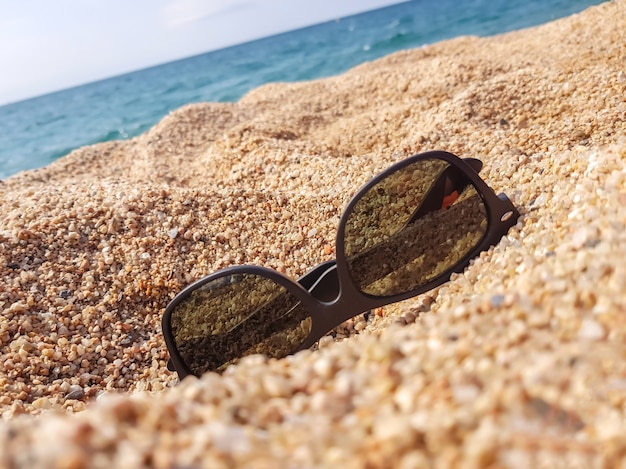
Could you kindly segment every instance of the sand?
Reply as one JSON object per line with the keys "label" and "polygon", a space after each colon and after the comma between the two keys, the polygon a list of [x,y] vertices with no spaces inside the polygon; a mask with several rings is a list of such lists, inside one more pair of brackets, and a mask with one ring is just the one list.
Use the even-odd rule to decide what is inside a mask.
{"label": "sand", "polygon": [[[311,82],[263,85],[234,104],[197,103],[177,109],[141,137],[79,149],[45,168],[19,174],[0,183],[0,467],[161,467],[289,467],[402,468],[425,467],[622,467],[626,462],[626,91],[626,0],[614,0],[546,25],[490,38],[464,37],[392,55],[331,78]],[[262,264],[296,278],[318,262],[333,258],[337,220],[351,195],[377,172],[412,154],[437,148],[484,160],[482,176],[496,192],[505,191],[523,215],[506,236],[448,283],[424,295],[358,317],[321,341],[318,349],[275,361],[255,356],[224,372],[177,382],[177,375],[166,370],[167,354],[160,327],[164,307],[183,286],[221,267],[243,263]]]}

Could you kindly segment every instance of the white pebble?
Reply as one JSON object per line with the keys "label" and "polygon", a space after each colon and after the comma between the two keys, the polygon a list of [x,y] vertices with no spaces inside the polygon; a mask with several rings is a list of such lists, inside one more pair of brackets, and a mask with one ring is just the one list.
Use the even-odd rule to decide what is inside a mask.
{"label": "white pebble", "polygon": [[589,340],[599,340],[604,336],[605,332],[603,326],[598,322],[592,319],[587,318],[583,320],[578,334],[579,338]]}
{"label": "white pebble", "polygon": [[468,384],[461,385],[456,385],[452,386],[452,391],[454,398],[457,403],[461,405],[470,403],[474,401],[478,396],[480,391],[478,387],[474,385]]}

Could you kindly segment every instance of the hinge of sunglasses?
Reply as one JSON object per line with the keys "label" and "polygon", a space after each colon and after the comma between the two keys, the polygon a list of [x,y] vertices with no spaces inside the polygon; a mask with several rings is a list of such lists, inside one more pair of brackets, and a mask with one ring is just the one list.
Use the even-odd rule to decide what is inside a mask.
{"label": "hinge of sunglasses", "polygon": [[[504,222],[508,220],[512,217],[514,212],[510,210],[506,212],[501,216],[500,221]],[[500,200],[507,201],[509,200],[507,195],[504,193],[499,193],[497,196]]]}

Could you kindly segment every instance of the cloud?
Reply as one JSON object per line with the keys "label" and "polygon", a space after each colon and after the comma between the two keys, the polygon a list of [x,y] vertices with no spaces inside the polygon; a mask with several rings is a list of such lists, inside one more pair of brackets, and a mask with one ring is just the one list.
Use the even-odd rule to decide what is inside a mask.
{"label": "cloud", "polygon": [[161,16],[165,24],[169,28],[176,28],[200,21],[206,18],[219,15],[249,6],[252,3],[248,1],[218,0],[172,0],[161,9]]}

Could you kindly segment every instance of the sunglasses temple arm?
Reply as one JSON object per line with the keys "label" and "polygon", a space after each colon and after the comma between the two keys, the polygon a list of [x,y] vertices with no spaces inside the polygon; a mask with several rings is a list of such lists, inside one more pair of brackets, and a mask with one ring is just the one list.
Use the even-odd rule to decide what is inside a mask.
{"label": "sunglasses temple arm", "polygon": [[500,201],[502,205],[501,209],[503,213],[500,221],[502,222],[501,225],[503,230],[502,236],[507,232],[510,227],[516,224],[520,216],[520,214],[518,210],[510,199],[505,193],[502,192],[497,194],[497,197]]}
{"label": "sunglasses temple arm", "polygon": [[459,195],[469,182],[462,170],[453,166],[450,166],[443,171],[432,185],[424,198],[418,207],[413,213],[405,225],[405,228],[429,213],[445,208],[446,197],[451,195],[456,191]]}
{"label": "sunglasses temple arm", "polygon": [[300,285],[307,290],[310,290],[330,268],[336,266],[336,260],[333,259],[319,264],[297,280]]}
{"label": "sunglasses temple arm", "polygon": [[339,294],[339,282],[336,264],[336,260],[331,260],[320,264],[303,276],[298,279],[298,283],[309,292],[312,296],[321,301],[331,301],[337,298]]}
{"label": "sunglasses temple arm", "polygon": [[472,168],[476,173],[480,173],[481,169],[482,169],[483,165],[482,161],[476,158],[463,158],[462,160]]}

